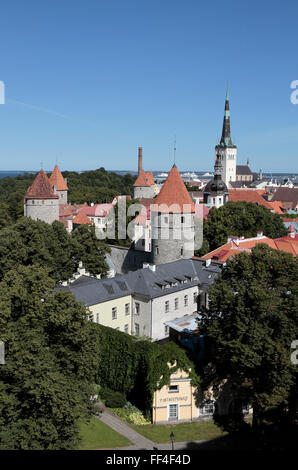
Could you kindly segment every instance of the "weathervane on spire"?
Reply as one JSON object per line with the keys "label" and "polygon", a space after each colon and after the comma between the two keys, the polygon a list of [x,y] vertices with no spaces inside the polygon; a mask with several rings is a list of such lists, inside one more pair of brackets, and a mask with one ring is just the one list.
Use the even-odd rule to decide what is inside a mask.
{"label": "weathervane on spire", "polygon": [[174,155],[174,165],[176,162],[176,133],[174,136],[174,149],[173,147]]}

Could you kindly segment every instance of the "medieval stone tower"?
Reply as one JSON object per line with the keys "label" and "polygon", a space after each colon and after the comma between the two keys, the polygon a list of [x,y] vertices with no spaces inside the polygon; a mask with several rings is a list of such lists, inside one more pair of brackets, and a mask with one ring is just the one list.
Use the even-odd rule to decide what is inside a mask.
{"label": "medieval stone tower", "polygon": [[236,145],[233,145],[231,138],[230,121],[229,98],[228,91],[227,89],[225,104],[225,108],[223,124],[221,140],[215,148],[215,159],[220,157],[222,165],[222,179],[228,187],[230,181],[236,181],[236,171],[237,149]]}
{"label": "medieval stone tower", "polygon": [[47,176],[43,169],[41,170],[36,177],[33,183],[29,188],[24,199],[24,214],[26,217],[30,217],[35,220],[42,220],[50,224],[56,220],[59,221],[59,196],[55,193]]}
{"label": "medieval stone tower", "polygon": [[151,235],[152,239],[151,250],[151,260],[153,264],[161,264],[166,263],[180,259],[190,259],[194,254],[194,220],[195,206],[187,190],[176,165],[174,165],[171,170],[160,192],[151,206]]}
{"label": "medieval stone tower", "polygon": [[51,185],[54,190],[54,192],[58,194],[60,202],[60,203],[64,203],[67,204],[68,194],[68,189],[66,180],[64,179],[58,166],[59,165],[55,165],[55,167],[49,179]]}
{"label": "medieval stone tower", "polygon": [[134,199],[149,198],[153,198],[155,195],[155,183],[152,171],[150,172],[145,172],[142,167],[142,147],[139,147],[138,152],[138,176],[134,184]]}

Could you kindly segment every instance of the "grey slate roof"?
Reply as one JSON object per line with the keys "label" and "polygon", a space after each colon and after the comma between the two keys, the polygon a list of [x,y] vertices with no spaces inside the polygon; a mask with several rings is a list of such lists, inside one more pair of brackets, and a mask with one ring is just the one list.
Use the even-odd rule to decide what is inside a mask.
{"label": "grey slate roof", "polygon": [[[148,299],[148,300],[199,285],[205,288],[210,285],[221,271],[222,267],[219,263],[211,263],[207,268],[205,261],[196,259],[182,259],[177,261],[156,266],[155,272],[148,268],[143,268],[136,271],[131,271],[126,274],[118,275],[112,278],[104,279],[91,278],[87,276],[82,276],[68,286],[59,286],[58,289],[72,292],[78,301],[82,302],[87,306],[89,306],[131,294],[139,295]],[[171,285],[171,281],[176,283],[178,285]]]}
{"label": "grey slate roof", "polygon": [[236,168],[236,174],[239,175],[251,175],[253,174],[248,165],[237,165]]}

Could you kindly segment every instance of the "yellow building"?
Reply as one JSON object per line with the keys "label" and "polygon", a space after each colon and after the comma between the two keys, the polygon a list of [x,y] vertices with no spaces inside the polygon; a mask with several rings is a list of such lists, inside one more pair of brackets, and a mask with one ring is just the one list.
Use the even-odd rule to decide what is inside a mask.
{"label": "yellow building", "polygon": [[89,319],[94,322],[99,323],[102,325],[107,326],[126,333],[131,334],[132,332],[132,320],[131,322],[132,314],[132,299],[131,294],[123,297],[117,298],[89,306],[90,314]]}
{"label": "yellow building", "polygon": [[198,418],[198,409],[195,403],[195,393],[196,389],[192,384],[192,379],[190,378],[188,373],[179,369],[171,375],[170,384],[163,387],[155,392],[153,401],[152,418],[153,424],[177,421],[191,421]]}
{"label": "yellow building", "polygon": [[222,384],[220,397],[215,401],[211,386],[205,394],[192,385],[192,380],[187,372],[179,369],[170,376],[170,385],[166,385],[154,393],[152,412],[152,420],[153,424],[161,424],[175,422],[187,422],[197,420],[204,420],[212,419],[214,413],[225,414],[237,411],[241,412],[245,415],[252,413],[252,409],[249,405],[245,405],[232,394],[229,381],[224,380]]}

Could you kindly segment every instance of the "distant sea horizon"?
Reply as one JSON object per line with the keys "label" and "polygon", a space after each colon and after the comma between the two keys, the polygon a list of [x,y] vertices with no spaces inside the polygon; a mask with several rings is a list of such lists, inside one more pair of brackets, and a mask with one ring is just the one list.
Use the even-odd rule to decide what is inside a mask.
{"label": "distant sea horizon", "polygon": [[[40,170],[21,170],[1,171],[0,169],[0,178],[11,177],[13,178],[19,175],[30,174],[36,174]],[[290,177],[297,176],[298,178],[298,173],[292,172],[263,172],[263,176],[270,177]],[[132,175],[136,175],[138,171],[126,170],[107,170],[107,171],[116,173],[120,175],[130,174]],[[185,170],[180,172],[182,173],[195,172],[198,176],[202,176],[206,173],[214,173],[210,170],[203,171],[189,170]],[[160,173],[169,173],[169,170],[153,170],[153,174],[156,175]],[[78,171],[76,170],[64,170],[67,171],[74,171],[80,173],[87,171],[93,171],[91,170]],[[51,173],[51,170],[45,172]]]}

